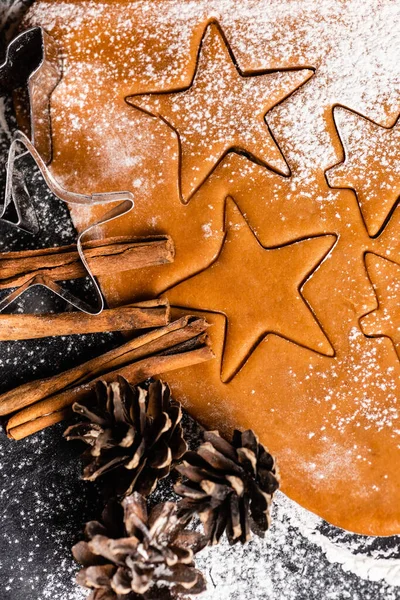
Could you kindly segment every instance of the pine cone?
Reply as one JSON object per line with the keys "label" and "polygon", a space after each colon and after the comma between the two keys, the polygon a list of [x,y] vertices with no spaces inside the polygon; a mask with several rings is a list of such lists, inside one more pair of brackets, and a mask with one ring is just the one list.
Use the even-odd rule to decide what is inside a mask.
{"label": "pine cone", "polygon": [[84,568],[77,574],[77,583],[94,590],[87,600],[134,600],[141,599],[170,600],[183,593],[197,594],[205,590],[205,581],[201,572],[194,568],[193,555],[203,547],[206,542],[203,536],[197,532],[185,529],[190,519],[178,515],[177,503],[167,502],[156,505],[147,517],[146,500],[139,494],[135,492],[123,500],[122,505],[115,501],[109,503],[103,513],[102,523],[95,521],[87,523],[85,530],[87,541],[80,542],[71,549],[75,558]]}
{"label": "pine cone", "polygon": [[262,537],[269,527],[270,521],[270,509],[273,495],[279,486],[277,472],[274,459],[259,441],[252,430],[242,432],[235,430],[231,444],[223,439],[218,432],[204,432],[205,441],[196,452],[190,451],[185,454],[182,464],[176,467],[177,471],[189,481],[175,485],[175,492],[184,498],[179,504],[182,514],[191,514],[198,513],[203,523],[206,536],[210,544],[216,544],[225,530],[231,544],[249,541],[252,530]]}
{"label": "pine cone", "polygon": [[74,404],[72,410],[89,420],[70,426],[65,432],[65,437],[69,440],[81,440],[90,446],[83,455],[84,464],[83,479],[93,481],[101,476],[104,489],[112,496],[125,496],[135,490],[146,496],[154,490],[158,480],[169,474],[172,462],[181,458],[187,449],[181,425],[182,414],[181,405],[170,397],[170,387],[159,381],[151,382],[147,389],[142,383],[133,387],[121,376],[113,383],[99,382],[96,389],[96,395],[88,405]]}

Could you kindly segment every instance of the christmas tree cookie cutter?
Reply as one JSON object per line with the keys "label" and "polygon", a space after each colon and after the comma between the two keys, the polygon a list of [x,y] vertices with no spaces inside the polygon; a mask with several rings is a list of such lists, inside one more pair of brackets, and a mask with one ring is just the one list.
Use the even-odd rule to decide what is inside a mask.
{"label": "christmas tree cookie cutter", "polygon": [[[30,117],[30,139],[24,132],[17,130],[13,135],[8,154],[5,191],[3,204],[0,204],[0,221],[4,221],[16,228],[32,234],[37,234],[40,228],[25,181],[25,166],[23,160],[28,154],[32,157],[49,189],[57,198],[69,205],[78,205],[91,206],[99,204],[117,204],[98,220],[85,229],[78,235],[76,243],[78,252],[84,268],[93,286],[96,302],[93,306],[61,286],[47,275],[36,275],[30,280],[14,290],[0,301],[0,311],[5,309],[30,287],[40,285],[49,289],[72,306],[85,313],[95,315],[100,313],[104,307],[104,300],[99,286],[86,260],[82,246],[83,242],[94,229],[128,213],[134,206],[133,194],[128,191],[82,194],[65,190],[53,177],[48,167],[52,155],[50,105],[50,95],[63,75],[58,51],[52,39],[41,27],[35,27],[20,34],[10,43],[7,49],[5,62],[0,67],[0,94],[9,93],[27,83],[29,95]],[[10,206],[14,207],[18,220],[14,222],[5,217]]]}

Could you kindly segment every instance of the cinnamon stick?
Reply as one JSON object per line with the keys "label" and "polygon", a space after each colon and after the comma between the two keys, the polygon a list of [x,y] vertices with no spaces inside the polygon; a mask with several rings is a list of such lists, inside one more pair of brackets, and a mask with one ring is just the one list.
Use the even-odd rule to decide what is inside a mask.
{"label": "cinnamon stick", "polygon": [[38,418],[33,421],[26,422],[14,428],[10,431],[6,433],[10,439],[19,440],[59,422],[69,418],[72,414],[72,410],[69,406],[68,408]]}
{"label": "cinnamon stick", "polygon": [[198,335],[197,347],[184,351],[184,344],[176,346],[174,352],[167,354],[149,357],[98,377],[87,383],[54,395],[42,401],[28,407],[12,416],[9,420],[6,427],[8,437],[15,440],[19,440],[69,417],[71,405],[75,402],[83,403],[93,392],[98,380],[112,381],[118,375],[125,377],[133,386],[153,375],[179,369],[213,359],[213,354],[204,337]]}
{"label": "cinnamon stick", "polygon": [[[172,240],[169,236],[159,236],[147,238],[136,238],[125,236],[119,236],[101,240],[94,240],[83,243],[83,247],[87,261],[92,272],[96,276],[106,275],[112,272],[119,272],[172,262],[174,257],[174,246]],[[18,287],[29,281],[37,275],[47,275],[56,281],[73,279],[83,277],[87,275],[78,253],[75,245],[69,245],[60,247],[35,250],[27,250],[15,252],[0,253],[0,290],[12,287]]]}
{"label": "cinnamon stick", "polygon": [[[32,405],[32,412],[25,412],[22,416],[23,422],[44,416],[65,408],[75,401],[73,389],[78,389],[108,375],[113,376],[117,373],[126,374],[127,379],[138,381],[167,370],[176,369],[194,363],[212,358],[213,354],[209,347],[205,333],[208,325],[204,319],[189,316],[185,316],[164,327],[156,329],[134,339],[100,356],[62,373],[48,378],[27,383],[5,393],[0,396],[0,415],[9,415]],[[21,413],[17,413],[8,424],[8,430],[20,424]]]}
{"label": "cinnamon stick", "polygon": [[110,309],[106,309],[98,315],[91,315],[80,312],[69,312],[54,314],[0,314],[0,341],[35,339],[51,336],[57,336],[94,333],[100,332],[125,331],[135,329],[141,329],[165,326],[169,321],[169,306],[167,302],[162,300],[154,300]]}

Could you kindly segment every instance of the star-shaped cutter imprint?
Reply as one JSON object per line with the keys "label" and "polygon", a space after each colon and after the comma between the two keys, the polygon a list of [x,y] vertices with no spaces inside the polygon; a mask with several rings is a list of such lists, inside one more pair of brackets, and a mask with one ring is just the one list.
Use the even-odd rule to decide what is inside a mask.
{"label": "star-shaped cutter imprint", "polygon": [[165,296],[173,306],[223,314],[226,320],[226,328],[221,371],[221,380],[228,383],[243,366],[252,352],[267,335],[274,334],[294,343],[324,355],[334,356],[334,351],[321,326],[302,293],[303,286],[330,252],[336,242],[336,236],[328,234],[304,239],[283,246],[266,249],[261,245],[234,201],[228,197],[225,210],[225,236],[218,256],[209,267],[166,291]]}
{"label": "star-shaped cutter imprint", "polygon": [[355,192],[368,234],[372,237],[378,237],[388,222],[398,203],[400,195],[400,116],[391,127],[384,127],[357,113],[339,105],[333,108],[333,116],[335,124],[344,152],[344,159],[340,162],[326,171],[327,181],[332,188],[350,188]]}
{"label": "star-shaped cutter imprint", "polygon": [[266,118],[268,111],[288,97],[314,74],[313,69],[267,70],[246,73],[242,72],[219,24],[213,21],[207,25],[201,40],[190,86],[173,90],[151,92],[129,96],[125,99],[127,103],[154,117],[160,118],[176,133],[179,149],[179,189],[182,202],[186,204],[228,152],[233,151],[244,154],[253,161],[285,176],[290,176],[290,170],[268,125]]}
{"label": "star-shaped cutter imprint", "polygon": [[377,308],[360,318],[360,326],[365,336],[372,337],[387,337],[392,341],[400,360],[400,265],[392,260],[370,252],[365,255],[365,262],[368,274],[374,288],[377,300]]}
{"label": "star-shaped cutter imprint", "polygon": [[[90,269],[83,250],[82,243],[92,230],[129,212],[135,206],[132,192],[122,192],[98,193],[90,195],[71,192],[63,189],[53,177],[46,164],[51,158],[51,129],[49,108],[50,96],[61,76],[58,54],[50,37],[40,28],[34,28],[20,34],[8,47],[5,61],[0,67],[0,93],[9,92],[27,82],[29,92],[31,124],[31,140],[22,131],[16,131],[11,142],[8,155],[6,183],[4,201],[0,208],[0,220],[12,226],[32,234],[37,234],[40,228],[25,181],[24,170],[24,157],[30,154],[40,171],[50,191],[66,204],[91,206],[98,204],[115,204],[103,217],[79,234],[77,240],[77,250],[85,270],[93,285],[96,298],[96,305],[92,306],[63,287],[46,275],[36,275],[30,280],[7,295],[0,303],[0,311],[4,310],[31,286],[41,285],[48,288],[80,311],[90,314],[98,314],[104,309],[104,300],[99,286]],[[6,216],[7,210],[13,204],[17,217],[17,222],[9,221]]]}

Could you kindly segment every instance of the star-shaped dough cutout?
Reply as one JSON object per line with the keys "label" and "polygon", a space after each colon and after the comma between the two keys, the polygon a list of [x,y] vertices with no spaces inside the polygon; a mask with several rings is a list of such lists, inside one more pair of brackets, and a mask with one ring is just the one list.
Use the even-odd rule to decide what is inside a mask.
{"label": "star-shaped dough cutout", "polygon": [[342,107],[334,107],[334,119],[343,145],[345,156],[344,161],[328,170],[327,175],[329,183],[334,188],[350,188],[355,190],[368,233],[372,237],[376,236],[381,232],[394,208],[400,195],[400,121],[390,128],[382,127],[360,115]]}
{"label": "star-shaped dough cutout", "polygon": [[188,88],[165,92],[130,96],[125,99],[129,104],[163,120],[174,130],[178,138],[180,154],[180,190],[182,201],[186,203],[227,153],[232,150],[246,154],[252,160],[284,175],[291,174],[288,166],[266,122],[266,113],[277,104],[286,98],[314,74],[310,69],[271,72],[259,71],[245,74],[240,71],[234,56],[219,26],[212,22],[206,29],[201,41],[191,84]]}
{"label": "star-shaped dough cutout", "polygon": [[369,252],[365,258],[366,267],[377,297],[379,307],[360,319],[361,327],[365,335],[373,337],[380,337],[384,336],[389,337],[392,341],[400,359],[400,265],[382,257]]}
{"label": "star-shaped dough cutout", "polygon": [[261,340],[272,333],[320,353],[331,356],[335,353],[315,317],[302,295],[301,290],[303,285],[334,245],[336,236],[325,235],[307,239],[276,248],[266,249],[260,244],[234,202],[228,198],[226,206],[225,237],[218,257],[207,269],[172,288],[165,294],[172,305],[225,314],[227,322],[226,337],[222,364],[221,379],[228,382],[238,371]]}

